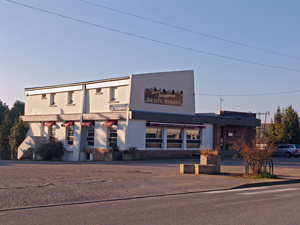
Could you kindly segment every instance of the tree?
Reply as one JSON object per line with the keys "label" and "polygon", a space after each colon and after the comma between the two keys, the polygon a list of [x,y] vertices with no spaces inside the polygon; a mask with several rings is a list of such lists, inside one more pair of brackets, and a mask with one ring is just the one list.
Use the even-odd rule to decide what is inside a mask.
{"label": "tree", "polygon": [[9,108],[8,107],[5,102],[4,104],[1,100],[0,98],[0,126],[2,122],[2,120],[4,119],[4,115],[5,111]]}
{"label": "tree", "polygon": [[294,144],[300,143],[300,126],[298,113],[292,108],[292,104],[285,109],[280,110],[279,106],[274,116],[274,123],[272,119],[272,122],[267,137],[267,142],[269,143],[273,143],[277,144],[282,143],[296,143]]}
{"label": "tree", "polygon": [[9,140],[10,128],[11,130],[12,124],[9,115],[10,112],[9,109],[7,109],[4,114],[4,119],[3,117],[2,124],[0,126],[0,149],[10,150]]}
{"label": "tree", "polygon": [[24,109],[25,103],[21,101],[17,100],[16,100],[14,104],[13,105],[13,106],[10,111],[10,118],[13,123],[18,117],[19,119],[19,116],[24,115]]}
{"label": "tree", "polygon": [[15,122],[11,129],[10,128],[9,143],[11,148],[11,150],[14,146],[16,150],[18,146],[22,143],[25,138],[29,127],[27,123],[23,121],[19,116],[15,121]]}

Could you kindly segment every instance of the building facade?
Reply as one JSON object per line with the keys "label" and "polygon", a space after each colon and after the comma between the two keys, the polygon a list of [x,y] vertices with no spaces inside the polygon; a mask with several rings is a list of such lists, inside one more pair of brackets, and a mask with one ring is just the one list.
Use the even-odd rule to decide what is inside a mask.
{"label": "building facade", "polygon": [[[235,126],[234,132],[247,129],[255,133],[255,127],[260,125],[260,121],[251,115],[243,114],[237,116],[229,111],[226,115],[206,114],[195,114],[194,76],[193,71],[176,71],[159,73],[139,74],[118,78],[60,85],[25,89],[25,115],[21,118],[29,123],[28,140],[34,137],[43,137],[47,139],[55,138],[63,141],[66,149],[66,153],[63,159],[67,161],[94,160],[102,160],[101,156],[115,143],[123,150],[127,150],[131,147],[135,147],[139,150],[141,158],[160,157],[190,154],[194,152],[199,152],[199,148],[212,149],[224,140],[217,131],[218,127],[222,129],[227,126]],[[34,148],[34,143],[26,146],[26,139],[18,150],[18,158],[22,157],[27,148]]]}

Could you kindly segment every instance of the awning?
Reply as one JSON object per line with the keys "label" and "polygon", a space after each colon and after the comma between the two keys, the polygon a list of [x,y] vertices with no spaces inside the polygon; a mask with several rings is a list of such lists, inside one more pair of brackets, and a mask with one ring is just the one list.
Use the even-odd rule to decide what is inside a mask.
{"label": "awning", "polygon": [[106,122],[101,126],[106,127],[112,127],[112,126],[117,124],[117,120],[110,120]]}
{"label": "awning", "polygon": [[45,121],[44,126],[49,127],[50,127],[56,122],[46,122]]}
{"label": "awning", "polygon": [[205,129],[206,127],[204,125],[200,124],[191,124],[175,123],[159,122],[149,122],[150,127],[151,126],[165,127],[169,127],[186,128],[192,128]]}
{"label": "awning", "polygon": [[87,127],[92,126],[93,121],[84,121],[83,123],[82,121],[82,126],[83,126]]}
{"label": "awning", "polygon": [[61,125],[63,127],[68,127],[74,124],[74,122],[72,121],[68,121],[70,122],[66,122]]}

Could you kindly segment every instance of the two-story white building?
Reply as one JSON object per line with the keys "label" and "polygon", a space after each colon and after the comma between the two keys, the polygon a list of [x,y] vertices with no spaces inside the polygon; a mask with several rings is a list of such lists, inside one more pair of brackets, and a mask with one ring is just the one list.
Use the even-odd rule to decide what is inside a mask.
{"label": "two-story white building", "polygon": [[198,152],[200,146],[211,150],[217,142],[214,138],[214,130],[219,126],[229,125],[252,128],[260,124],[260,121],[250,116],[241,118],[224,116],[213,114],[195,114],[194,76],[193,71],[177,71],[171,72],[140,74],[132,75],[125,77],[69,84],[25,89],[25,115],[21,118],[30,124],[27,138],[18,149],[18,158],[21,158],[28,148],[34,148],[35,140],[42,140],[52,138],[56,138],[64,142],[66,150],[64,160],[75,161],[90,159],[101,160],[101,155],[115,142],[119,145],[120,149],[127,150],[132,146],[137,147],[142,158],[157,157],[165,157],[177,155],[192,154],[193,151]]}

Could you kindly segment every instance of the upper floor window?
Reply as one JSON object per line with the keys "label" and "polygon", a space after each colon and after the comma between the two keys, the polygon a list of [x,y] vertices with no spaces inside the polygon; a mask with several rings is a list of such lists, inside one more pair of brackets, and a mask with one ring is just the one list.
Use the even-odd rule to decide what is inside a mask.
{"label": "upper floor window", "polygon": [[110,90],[110,101],[117,101],[118,96],[117,95],[117,89],[118,91],[117,87],[111,87]]}
{"label": "upper floor window", "polygon": [[42,94],[41,99],[46,99],[46,94]]}
{"label": "upper floor window", "polygon": [[51,93],[50,96],[50,106],[55,106],[56,104],[56,94],[55,93]]}
{"label": "upper floor window", "polygon": [[103,93],[101,91],[103,90],[100,88],[96,88],[96,90],[95,94],[99,95]]}
{"label": "upper floor window", "polygon": [[74,104],[74,93],[75,92],[72,91],[68,92],[68,104]]}

